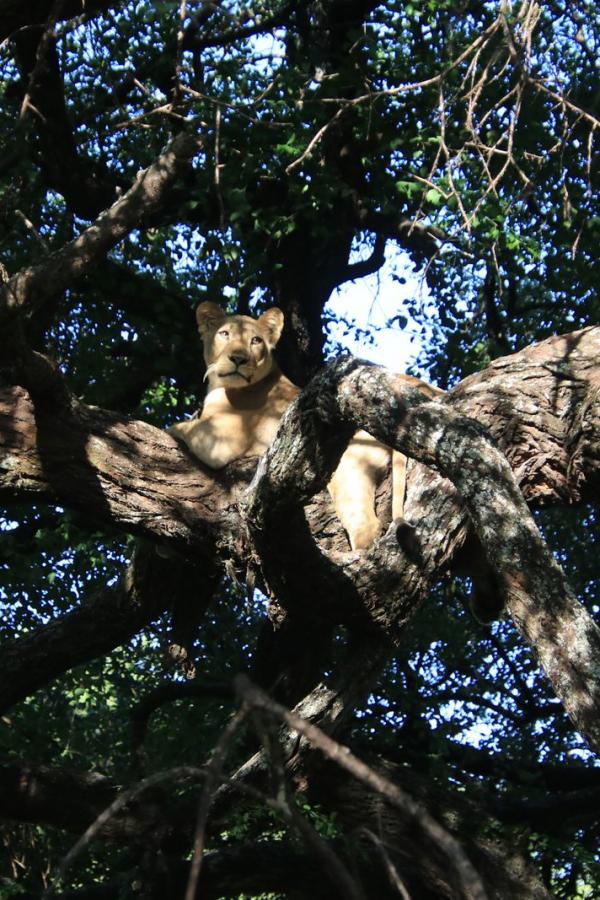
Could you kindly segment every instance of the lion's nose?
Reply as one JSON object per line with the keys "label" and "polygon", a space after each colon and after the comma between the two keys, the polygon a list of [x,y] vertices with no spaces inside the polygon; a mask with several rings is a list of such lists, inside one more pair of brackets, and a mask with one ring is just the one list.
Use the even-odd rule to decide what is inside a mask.
{"label": "lion's nose", "polygon": [[233,365],[240,366],[248,361],[247,355],[239,353],[234,354],[230,354],[229,357],[230,361],[235,364]]}

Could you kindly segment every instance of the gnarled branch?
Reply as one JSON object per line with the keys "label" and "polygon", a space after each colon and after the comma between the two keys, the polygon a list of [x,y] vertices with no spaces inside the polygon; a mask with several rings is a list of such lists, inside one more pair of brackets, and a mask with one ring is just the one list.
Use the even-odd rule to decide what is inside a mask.
{"label": "gnarled branch", "polygon": [[[0,431],[4,444],[0,467],[0,496],[50,495],[66,505],[85,510],[90,519],[120,525],[200,557],[216,543],[219,554],[244,570],[250,554],[257,551],[266,577],[283,605],[303,604],[313,596],[315,614],[334,621],[368,618],[392,637],[414,611],[434,576],[446,568],[465,537],[468,521],[449,483],[440,484],[431,470],[416,464],[410,476],[405,515],[413,520],[419,552],[410,556],[400,547],[393,529],[368,552],[333,556],[317,548],[300,516],[289,513],[325,483],[351,433],[362,425],[382,440],[440,468],[457,482],[490,560],[506,587],[509,607],[579,729],[598,742],[598,630],[573,597],[533,526],[524,501],[571,502],[595,495],[598,486],[600,429],[597,360],[600,354],[600,327],[546,341],[494,363],[486,371],[466,380],[447,397],[445,404],[423,404],[421,395],[379,368],[353,361],[338,363],[318,377],[286,416],[278,437],[261,466],[262,481],[254,487],[249,503],[254,549],[245,542],[231,487],[235,472],[248,471],[248,461],[217,474],[191,462],[169,437],[150,426],[71,402],[33,403],[23,388],[6,389],[0,396]],[[463,416],[467,415],[490,427],[515,471],[516,479],[484,430]],[[330,510],[317,513],[317,537],[336,528]]]}
{"label": "gnarled branch", "polygon": [[[508,607],[521,633],[527,638],[574,724],[597,750],[600,744],[600,630],[578,602],[534,523],[508,462],[480,423],[465,417],[442,403],[428,403],[418,391],[381,369],[350,360],[335,361],[311,383],[286,414],[276,438],[261,463],[247,500],[247,513],[250,530],[261,555],[279,532],[286,516],[327,482],[351,433],[361,427],[386,444],[438,469],[455,484],[490,564],[504,586]],[[563,378],[576,383],[581,376],[581,347],[598,349],[599,329],[590,329],[562,340],[563,359],[555,364]],[[427,581],[427,565],[421,566],[417,580],[401,559],[395,575],[402,575],[404,602],[416,604]],[[593,375],[586,406],[588,424],[598,406],[595,366],[587,355],[583,368]],[[386,570],[393,548],[385,541],[385,562],[381,557],[378,543],[367,556],[378,560],[374,575]],[[358,589],[361,567],[349,565],[344,571]],[[286,594],[274,567],[278,596]],[[363,593],[362,599],[370,606],[371,598]],[[592,457],[592,470],[597,474],[597,463]],[[374,614],[381,602],[376,595]]]}

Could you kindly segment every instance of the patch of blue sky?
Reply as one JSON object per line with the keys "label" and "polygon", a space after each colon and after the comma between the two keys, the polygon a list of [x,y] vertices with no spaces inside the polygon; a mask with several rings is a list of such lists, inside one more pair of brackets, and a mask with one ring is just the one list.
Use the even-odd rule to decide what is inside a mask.
{"label": "patch of blue sky", "polygon": [[[327,323],[327,349],[330,353],[336,345],[361,358],[384,366],[395,372],[403,372],[415,365],[418,356],[430,335],[415,323],[408,311],[408,301],[416,298],[425,305],[430,296],[423,278],[416,273],[407,255],[391,245],[386,250],[385,264],[377,273],[343,285],[333,293],[324,310]],[[360,258],[353,257],[350,262],[357,262]]]}
{"label": "patch of blue sky", "polygon": [[[462,730],[454,736],[454,740],[460,744],[464,744],[469,745],[478,749],[484,747],[489,750],[491,741],[498,736],[498,727],[486,722],[479,721]],[[455,707],[459,704],[452,703],[446,705]]]}
{"label": "patch of blue sky", "polygon": [[248,63],[256,67],[257,71],[264,75],[274,75],[286,57],[285,36],[285,30],[275,30],[272,34],[259,35],[249,38],[247,46],[251,53],[248,57]]}
{"label": "patch of blue sky", "polygon": [[11,531],[19,527],[19,522],[8,519],[3,517],[4,518],[0,518],[0,531]]}

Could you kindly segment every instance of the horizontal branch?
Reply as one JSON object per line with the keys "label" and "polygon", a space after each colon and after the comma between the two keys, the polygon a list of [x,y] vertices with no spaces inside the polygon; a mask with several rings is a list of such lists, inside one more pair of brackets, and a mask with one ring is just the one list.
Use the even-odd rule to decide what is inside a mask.
{"label": "horizontal branch", "polygon": [[[103,522],[195,552],[229,523],[233,532],[240,528],[229,508],[238,487],[254,467],[251,459],[237,462],[218,474],[196,461],[167,434],[149,424],[69,400],[35,402],[23,387],[0,387],[0,499],[51,499],[83,511],[91,524]],[[529,502],[549,504],[572,503],[596,497],[600,480],[600,424],[597,361],[600,356],[600,327],[557,338],[552,338],[512,356],[497,360],[486,370],[463,381],[445,400],[452,409],[478,420],[490,430],[511,463],[521,490]],[[423,555],[433,567],[447,563],[457,546],[443,537],[447,532],[443,518],[449,495],[447,488],[431,492],[435,476],[430,469],[415,464],[410,473],[405,513],[419,530]],[[316,525],[334,535],[337,524],[330,507],[315,505]],[[431,518],[446,531],[420,534]],[[374,367],[364,366],[365,374],[380,372]],[[319,392],[324,382],[314,382]]]}
{"label": "horizontal branch", "polygon": [[359,279],[375,273],[385,264],[385,255],[386,239],[384,235],[377,234],[373,248],[369,257],[355,263],[349,264],[344,274],[344,282]]}
{"label": "horizontal branch", "polygon": [[[446,764],[450,766],[459,782],[473,776],[484,776],[490,785],[500,782],[506,785],[506,795],[520,796],[526,791],[531,795],[558,795],[562,792],[571,793],[587,790],[591,793],[600,790],[600,769],[592,764],[577,763],[555,764],[537,760],[527,763],[505,753],[497,753],[449,740],[444,743],[442,755]],[[419,747],[413,748],[407,745],[392,747],[386,747],[385,759],[403,769],[419,762],[421,751]],[[358,753],[368,754],[373,749],[368,739],[358,736],[353,740]]]}
{"label": "horizontal branch", "polygon": [[[214,47],[221,47],[228,46],[238,41],[269,32],[276,28],[286,25],[294,7],[294,3],[288,2],[282,5],[281,9],[270,16],[259,18],[253,23],[227,29],[223,32],[211,35],[202,35],[197,22],[193,20],[191,24],[184,32],[182,46],[184,51],[194,50],[199,51]],[[201,11],[202,25],[206,21]]]}
{"label": "horizontal branch", "polygon": [[436,226],[428,225],[406,217],[373,211],[359,203],[356,213],[357,223],[360,228],[371,232],[382,238],[393,240],[401,247],[409,251],[415,252],[429,258],[436,254],[439,250],[439,245],[446,243],[458,244],[458,240]]}
{"label": "horizontal branch", "polygon": [[[77,832],[86,827],[117,795],[118,787],[112,780],[98,773],[85,773],[60,767],[27,764],[16,761],[0,763],[0,797],[3,817],[17,821],[51,825],[72,832]],[[115,820],[111,823],[112,835],[131,836],[134,831],[142,828],[142,822],[133,827],[134,816],[129,812],[129,825]]]}
{"label": "horizontal branch", "polygon": [[497,796],[490,805],[490,810],[495,817],[504,822],[513,823],[521,827],[526,823],[536,831],[546,834],[559,834],[572,832],[585,821],[598,821],[600,804],[600,787],[583,789],[578,791],[564,791],[553,795],[540,797],[520,796]]}
{"label": "horizontal branch", "polygon": [[0,387],[0,496],[9,501],[14,498],[48,499],[82,511],[89,522],[115,525],[125,530],[171,544],[175,548],[199,551],[206,550],[223,524],[223,513],[232,499],[226,482],[215,478],[214,473],[199,464],[165,432],[139,420],[133,421],[124,416],[62,399],[34,401],[23,387]]}
{"label": "horizontal branch", "polygon": [[53,0],[42,0],[34,4],[25,4],[18,2],[3,3],[0,12],[0,40],[4,41],[12,36],[17,30],[44,26],[52,16],[57,22],[78,17],[84,12],[87,18],[124,5],[125,0],[86,0],[85,5],[79,0],[64,0],[58,4]]}

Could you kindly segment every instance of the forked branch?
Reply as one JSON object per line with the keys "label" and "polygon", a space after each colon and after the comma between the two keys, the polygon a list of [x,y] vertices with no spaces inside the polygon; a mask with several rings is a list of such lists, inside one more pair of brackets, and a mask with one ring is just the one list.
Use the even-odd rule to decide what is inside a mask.
{"label": "forked branch", "polygon": [[[504,589],[507,606],[523,636],[528,640],[575,726],[596,750],[600,748],[600,631],[578,600],[536,526],[510,466],[484,427],[440,402],[428,402],[421,393],[384,370],[349,358],[335,361],[309,385],[286,414],[274,443],[262,460],[249,493],[246,510],[250,532],[257,547],[266,547],[292,509],[305,502],[327,482],[347,441],[353,432],[363,427],[378,440],[434,468],[454,484],[466,508],[489,563]],[[423,588],[423,579],[411,582],[415,602]],[[411,583],[408,578],[402,586],[410,595]],[[377,543],[370,555],[379,553]],[[383,539],[389,549],[389,535]]]}

